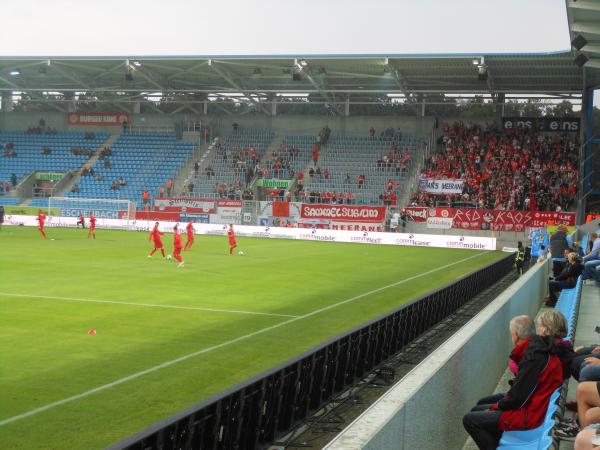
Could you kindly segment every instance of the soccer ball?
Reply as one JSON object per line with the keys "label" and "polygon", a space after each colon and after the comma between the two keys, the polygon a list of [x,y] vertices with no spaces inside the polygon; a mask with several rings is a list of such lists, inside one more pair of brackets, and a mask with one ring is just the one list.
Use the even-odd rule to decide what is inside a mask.
{"label": "soccer ball", "polygon": [[171,255],[167,255],[166,258],[167,260],[171,260],[172,258],[172,256]]}
{"label": "soccer ball", "polygon": [[239,251],[238,253],[240,256],[244,255],[244,252],[243,251]]}

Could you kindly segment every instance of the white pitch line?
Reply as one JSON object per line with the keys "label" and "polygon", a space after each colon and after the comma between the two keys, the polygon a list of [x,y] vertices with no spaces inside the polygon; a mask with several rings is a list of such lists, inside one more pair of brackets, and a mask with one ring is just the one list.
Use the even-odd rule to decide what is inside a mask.
{"label": "white pitch line", "polygon": [[268,332],[286,325],[312,316],[320,313],[365,297],[402,284],[478,257],[486,253],[478,253],[478,254],[465,258],[399,281],[358,295],[313,311],[308,313],[236,338],[177,358],[157,365],[109,383],[105,384],[84,392],[31,410],[24,413],[0,420],[0,427],[53,408],[88,396],[138,378],[145,375],[173,365],[197,356],[253,337]]}
{"label": "white pitch line", "polygon": [[294,315],[249,311],[223,309],[199,307],[195,307],[171,305],[141,303],[94,299],[90,299],[66,297],[11,293],[0,292],[0,296],[22,297],[27,298],[41,299],[63,301],[84,302],[95,303],[112,304],[143,307],[158,308],[193,310],[209,312],[227,313],[231,313],[251,315],[259,315],[279,317],[287,317],[294,318],[300,316]]}

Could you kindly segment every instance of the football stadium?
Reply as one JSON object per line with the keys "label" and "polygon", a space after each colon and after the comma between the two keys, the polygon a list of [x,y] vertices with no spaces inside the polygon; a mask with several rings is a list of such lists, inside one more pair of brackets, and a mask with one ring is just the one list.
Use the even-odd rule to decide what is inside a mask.
{"label": "football stadium", "polygon": [[[550,50],[506,35],[503,25],[477,22],[492,47],[476,52],[451,36],[425,45],[417,39],[394,43],[374,34],[377,24],[352,32],[364,20],[350,1],[346,27],[333,34],[308,37],[303,50],[291,36],[263,41],[232,25],[236,44],[182,38],[209,32],[190,26],[195,6],[181,4],[179,38],[144,31],[135,42],[125,38],[134,3],[112,17],[98,1],[64,15],[75,27],[63,38],[52,33],[42,37],[51,6],[8,0],[7,17],[29,9],[32,31],[11,43],[8,23],[0,37],[7,47],[0,49],[0,449],[224,450],[353,449],[591,449],[600,446],[600,111],[595,105],[595,90],[600,87],[600,0],[537,1],[523,8],[542,12],[530,24],[535,33],[547,33]],[[422,5],[388,5],[390,17],[404,10],[408,17],[437,21],[453,5],[428,0]],[[107,38],[74,39],[97,21]],[[254,6],[277,17],[285,7],[267,0]],[[151,4],[155,30],[167,26]],[[330,20],[331,4],[322,6],[320,20]],[[231,20],[252,11],[239,4]],[[500,10],[502,2],[489,2],[490,11]]]}

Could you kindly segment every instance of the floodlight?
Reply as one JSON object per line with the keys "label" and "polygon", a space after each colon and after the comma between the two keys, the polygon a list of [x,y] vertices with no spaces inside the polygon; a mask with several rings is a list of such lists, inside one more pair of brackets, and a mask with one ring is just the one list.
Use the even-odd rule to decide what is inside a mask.
{"label": "floodlight", "polygon": [[571,42],[572,47],[573,47],[577,50],[581,50],[588,42],[581,34],[577,34]]}
{"label": "floodlight", "polygon": [[586,57],[583,53],[581,53],[574,59],[574,63],[579,67],[583,67],[589,59],[590,58]]}

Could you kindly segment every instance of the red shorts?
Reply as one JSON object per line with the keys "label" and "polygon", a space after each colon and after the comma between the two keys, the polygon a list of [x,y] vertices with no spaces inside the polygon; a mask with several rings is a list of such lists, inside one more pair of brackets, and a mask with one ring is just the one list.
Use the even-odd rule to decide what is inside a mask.
{"label": "red shorts", "polygon": [[175,249],[174,247],[173,255],[180,255],[181,251],[182,251],[182,247],[176,247]]}
{"label": "red shorts", "polygon": [[187,234],[187,240],[190,241],[194,241],[194,235],[192,234]]}
{"label": "red shorts", "polygon": [[235,239],[230,239],[229,241],[229,245],[231,246],[235,246],[237,244]]}
{"label": "red shorts", "polygon": [[94,231],[96,227],[95,228],[95,224],[94,226],[90,225],[89,229],[90,231]]}
{"label": "red shorts", "polygon": [[160,241],[154,241],[154,247],[158,249],[163,248],[163,243]]}

